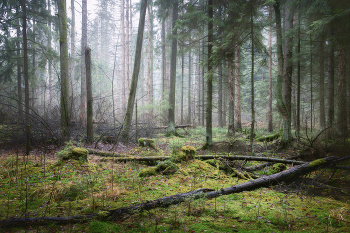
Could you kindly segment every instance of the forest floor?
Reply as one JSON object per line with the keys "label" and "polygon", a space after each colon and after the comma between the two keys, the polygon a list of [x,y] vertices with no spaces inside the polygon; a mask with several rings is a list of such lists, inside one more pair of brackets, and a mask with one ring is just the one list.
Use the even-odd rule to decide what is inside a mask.
{"label": "forest floor", "polygon": [[[0,149],[0,220],[15,218],[35,218],[51,216],[60,217],[96,213],[128,206],[180,193],[184,193],[201,188],[205,188],[217,190],[247,182],[204,161],[198,160],[188,160],[175,163],[178,169],[175,173],[166,175],[161,172],[140,178],[140,171],[155,166],[144,162],[130,162],[114,163],[96,155],[88,155],[89,162],[70,160],[60,163],[58,151],[67,150],[73,145],[93,149],[95,145],[87,145],[71,142],[64,148],[53,148],[45,153],[40,149],[33,150],[29,157],[5,147]],[[139,211],[118,221],[103,221],[97,218],[85,223],[67,224],[61,225],[53,223],[45,226],[32,226],[12,228],[0,228],[0,232],[213,232],[350,232],[350,192],[349,171],[325,168],[307,175],[291,183],[228,195],[208,200],[204,199],[194,200],[190,198],[184,202],[167,208],[158,208],[148,211]],[[161,133],[154,138],[157,150],[150,148],[141,148],[136,144],[120,144],[111,151],[121,156],[171,156],[179,152],[183,146],[192,146],[196,149],[196,155],[228,154],[243,155],[251,155],[249,140],[244,134],[238,134],[234,137],[226,138],[226,129],[214,129],[213,134],[214,147],[209,150],[203,150],[205,129],[199,127],[182,131],[184,138],[166,137]],[[304,154],[303,159],[309,161],[325,155],[316,150],[303,147],[295,142],[286,149],[281,149],[276,140],[268,143],[256,142],[254,151],[256,156],[264,157],[285,158]],[[233,166],[238,167],[258,165],[265,162],[245,161],[236,161]],[[272,171],[271,166],[255,172],[259,176],[269,175]],[[98,143],[97,150],[110,150],[114,145]],[[341,166],[349,166],[350,162],[342,162]],[[293,165],[287,165],[288,169]]]}

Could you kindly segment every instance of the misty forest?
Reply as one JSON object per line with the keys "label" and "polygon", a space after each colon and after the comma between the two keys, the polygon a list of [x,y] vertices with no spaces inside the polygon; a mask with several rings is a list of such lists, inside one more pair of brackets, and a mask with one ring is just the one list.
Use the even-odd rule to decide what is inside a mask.
{"label": "misty forest", "polygon": [[0,232],[295,232],[350,232],[350,227],[350,39],[350,1],[344,0],[84,0],[0,0]]}

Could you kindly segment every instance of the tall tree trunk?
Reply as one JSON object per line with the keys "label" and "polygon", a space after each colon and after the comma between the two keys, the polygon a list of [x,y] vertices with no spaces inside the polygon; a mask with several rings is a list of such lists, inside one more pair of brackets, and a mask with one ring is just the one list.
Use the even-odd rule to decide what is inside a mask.
{"label": "tall tree trunk", "polygon": [[[53,74],[52,57],[51,52],[52,54],[51,47],[52,38],[51,27],[51,21],[49,17],[48,19],[48,77],[49,75],[48,79],[49,85],[48,83],[49,88],[48,109],[50,112],[52,108],[53,92]],[[48,12],[51,16],[51,0],[48,0]]]}
{"label": "tall tree trunk", "polygon": [[183,116],[184,100],[184,84],[183,86],[184,80],[184,53],[182,50],[181,59],[181,101],[180,118],[180,124],[183,124]]}
{"label": "tall tree trunk", "polygon": [[228,80],[229,104],[229,117],[228,132],[227,136],[234,136],[235,131],[234,128],[234,121],[235,117],[234,112],[234,103],[235,99],[234,92],[234,87],[233,64],[233,58],[231,57],[229,58],[228,59],[228,72],[229,76]]}
{"label": "tall tree trunk", "polygon": [[74,62],[75,54],[75,13],[74,0],[71,0],[71,18],[72,16],[71,23],[71,47],[70,66],[70,109],[71,115],[70,119],[74,119],[75,118],[74,99],[74,89],[73,85],[74,79],[75,61]]}
{"label": "tall tree trunk", "polygon": [[292,64],[292,58],[293,38],[290,32],[293,28],[293,14],[288,5],[285,9],[285,13],[286,23],[285,22],[286,33],[285,46],[284,53],[285,51],[284,58],[283,83],[282,82],[283,95],[283,101],[286,107],[287,112],[287,116],[283,123],[283,132],[282,141],[286,144],[290,142],[292,136],[291,133],[291,96],[292,90],[291,92],[292,82],[291,83],[293,67]]}
{"label": "tall tree trunk", "polygon": [[[268,121],[268,131],[271,132],[273,131],[273,119],[272,114],[273,116],[272,109],[272,45],[271,47],[272,41],[272,27],[270,24],[269,29],[268,47],[269,55],[269,102]],[[269,11],[269,21],[272,21],[272,10],[270,6]]]}
{"label": "tall tree trunk", "polygon": [[147,94],[148,115],[148,122],[150,122],[151,118],[151,109],[150,111],[151,105],[151,36],[152,38],[151,31],[151,18],[150,5],[148,5],[147,24],[147,30],[148,34],[147,35],[148,39],[147,54],[147,74],[146,78]]}
{"label": "tall tree trunk", "polygon": [[161,42],[162,60],[162,69],[161,73],[162,77],[162,94],[161,92],[162,98],[160,99],[165,99],[166,80],[166,59],[165,42],[165,18],[162,19],[161,34]]}
{"label": "tall tree trunk", "polygon": [[207,89],[207,95],[206,116],[206,147],[211,147],[212,145],[212,91],[213,85],[212,81],[213,77],[213,71],[211,59],[212,52],[213,32],[213,0],[208,0],[208,19],[209,17],[208,26],[208,62]]}
{"label": "tall tree trunk", "polygon": [[310,113],[311,111],[310,118],[310,131],[311,135],[310,138],[312,141],[313,135],[313,64],[312,47],[312,38],[310,33],[310,106]]}
{"label": "tall tree trunk", "polygon": [[338,98],[337,125],[337,132],[340,137],[344,137],[344,139],[347,135],[347,115],[346,108],[347,110],[346,101],[346,75],[345,77],[346,71],[346,61],[345,50],[342,44],[340,42],[338,45]]}
{"label": "tall tree trunk", "polygon": [[[331,127],[334,123],[334,43],[332,38],[334,33],[333,31],[333,27],[332,22],[329,27],[328,38],[329,36],[328,42],[329,40],[328,51],[328,127]],[[333,136],[332,129],[329,134],[328,138],[332,138]]]}
{"label": "tall tree trunk", "polygon": [[176,40],[177,30],[175,29],[175,25],[177,18],[178,20],[178,1],[176,0],[177,1],[173,1],[173,5],[172,26],[172,37],[173,35],[172,42],[171,58],[170,77],[170,86],[169,99],[168,118],[168,122],[167,135],[174,135],[176,134],[175,127],[175,98],[176,76],[176,68],[177,46],[177,38]]}
{"label": "tall tree trunk", "polygon": [[33,35],[31,48],[32,50],[32,70],[31,75],[32,83],[31,87],[32,91],[31,104],[31,108],[33,112],[35,108],[35,99],[36,79],[36,53],[35,46],[36,40],[35,33],[35,19],[33,19],[32,22],[32,31]]}
{"label": "tall tree trunk", "polygon": [[235,114],[234,120],[235,118],[235,129],[238,130],[242,130],[241,119],[241,98],[240,85],[241,80],[240,71],[240,45],[236,44],[235,51]]}
{"label": "tall tree trunk", "polygon": [[85,57],[86,75],[86,79],[87,99],[87,141],[90,143],[94,142],[93,141],[93,105],[92,88],[91,69],[91,49],[88,47],[86,47],[85,52]]}
{"label": "tall tree trunk", "polygon": [[222,90],[223,90],[222,83],[222,61],[220,61],[218,67],[218,77],[219,81],[218,94],[218,125],[221,129],[223,126],[223,122],[222,115],[223,117],[222,104],[222,97],[223,99]]}
{"label": "tall tree trunk", "polygon": [[129,40],[129,0],[126,0],[126,8],[125,13],[126,13],[125,17],[126,21],[125,23],[126,27],[126,45],[125,43],[126,51],[126,59],[125,57],[126,63],[126,77],[127,91],[127,95],[130,90],[130,75],[129,58],[130,49]]}
{"label": "tall tree trunk", "polygon": [[[191,49],[189,49],[189,57],[188,74],[188,112],[187,123],[190,124],[191,124],[191,102],[192,104],[191,97],[191,93],[192,85],[191,80],[192,82],[191,77],[191,71],[192,73],[191,65],[192,61],[191,54]],[[190,33],[191,35],[191,32]]]}
{"label": "tall tree trunk", "polygon": [[299,141],[300,133],[300,115],[301,115],[300,111],[300,107],[301,87],[301,64],[300,59],[301,45],[300,26],[300,12],[298,15],[298,40],[297,51],[298,55],[297,70],[297,104],[296,123],[296,134]]}
{"label": "tall tree trunk", "polygon": [[[23,112],[22,93],[22,82],[21,67],[21,63],[20,58],[21,54],[20,37],[21,37],[20,26],[19,26],[16,28],[17,38],[16,44],[17,50],[17,73],[17,83],[18,101],[18,119],[20,122],[23,118]],[[17,6],[16,11],[16,13],[19,14],[19,10]],[[20,21],[19,23],[18,25],[20,25]]]}
{"label": "tall tree trunk", "polygon": [[65,0],[59,0],[58,3],[59,20],[60,38],[60,70],[61,76],[60,74],[61,94],[60,104],[61,110],[61,125],[63,136],[63,140],[66,141],[69,136],[69,93],[68,89],[69,83],[68,78],[69,80],[68,65],[68,54],[67,31],[67,24],[66,7]]}
{"label": "tall tree trunk", "polygon": [[250,142],[251,150],[251,154],[254,155],[254,143],[253,145],[255,133],[254,131],[255,121],[255,108],[254,104],[255,100],[254,85],[254,33],[253,10],[253,5],[251,0],[251,15],[250,19],[251,29],[250,35],[251,33],[251,111],[252,115],[251,117],[252,119],[251,123]]}
{"label": "tall tree trunk", "polygon": [[[226,116],[227,116],[226,112],[227,108],[227,98],[228,94],[227,91],[228,93],[228,88],[226,86],[228,85],[224,85],[223,88],[224,95],[223,96],[223,127],[225,127],[227,125],[226,120]],[[226,61],[224,61],[224,67],[226,67]],[[224,83],[227,83],[227,80],[225,80]],[[226,77],[226,75],[222,76],[225,77]]]}
{"label": "tall tree trunk", "polygon": [[199,42],[198,49],[198,57],[197,64],[198,72],[197,70],[198,74],[197,78],[198,88],[198,93],[197,110],[198,120],[198,124],[199,126],[201,121],[200,114],[200,107],[201,103],[200,105],[201,95],[201,82],[200,61],[201,57],[200,59],[200,52],[201,52],[200,48],[200,44]]}
{"label": "tall tree trunk", "polygon": [[129,136],[129,132],[133,115],[133,108],[134,106],[136,93],[138,77],[139,76],[140,66],[142,47],[143,35],[145,22],[145,18],[147,6],[147,0],[142,0],[141,3],[140,15],[139,22],[137,38],[136,45],[135,56],[133,73],[131,82],[129,95],[125,118],[123,125],[122,137],[125,141]]}
{"label": "tall tree trunk", "polygon": [[122,72],[121,76],[122,82],[122,115],[126,114],[125,113],[126,101],[126,92],[127,86],[126,82],[127,82],[125,74],[126,63],[125,52],[126,54],[125,29],[125,18],[124,14],[125,8],[124,10],[125,2],[126,1],[122,0],[121,3],[121,21],[122,39],[122,58],[121,56],[122,62]]}
{"label": "tall tree trunk", "polygon": [[326,127],[325,114],[325,103],[324,96],[325,98],[324,81],[325,77],[324,68],[324,41],[322,37],[319,48],[319,61],[320,71],[319,69],[320,75],[320,87],[319,91],[320,105],[320,114],[319,112],[320,120],[320,125],[321,129],[322,129]]}
{"label": "tall tree trunk", "polygon": [[87,45],[87,0],[82,0],[82,27],[81,54],[81,88],[80,109],[80,121],[81,125],[84,125],[86,121],[86,110],[87,106],[86,97],[86,78],[85,57],[85,49]]}
{"label": "tall tree trunk", "polygon": [[[30,122],[28,121],[30,120],[29,115],[29,85],[28,58],[28,54],[27,33],[27,21],[26,4],[26,0],[22,0],[22,6],[23,18],[22,16],[23,22],[23,43],[24,63],[24,69],[25,89],[25,108],[26,122],[27,126],[29,126]],[[26,129],[27,146],[26,149],[26,154],[29,155],[30,151],[30,127],[28,127]]]}
{"label": "tall tree trunk", "polygon": [[[201,103],[202,109],[202,126],[206,125],[205,124],[204,121],[205,123],[205,100],[204,102],[205,94],[205,68],[203,64],[202,69],[202,105]],[[202,59],[204,62],[205,56],[204,58],[205,52],[205,42],[203,38],[202,45]],[[203,25],[203,29],[204,31],[204,27]]]}

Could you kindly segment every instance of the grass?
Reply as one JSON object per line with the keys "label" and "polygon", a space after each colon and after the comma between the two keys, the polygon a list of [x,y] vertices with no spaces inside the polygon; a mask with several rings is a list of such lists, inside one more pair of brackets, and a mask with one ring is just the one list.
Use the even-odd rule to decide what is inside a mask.
{"label": "grass", "polygon": [[[30,156],[27,163],[21,155],[17,172],[16,166],[16,156],[8,152],[0,157],[0,219],[7,219],[13,217],[71,216],[119,208],[175,194],[202,188],[220,189],[247,182],[231,176],[204,162],[196,160],[178,162],[179,171],[167,176],[161,173],[147,177],[138,177],[139,172],[150,165],[132,162],[115,164],[108,162],[102,163],[95,157],[89,156],[90,164],[79,161],[70,160],[62,164],[57,163],[59,156],[51,157],[47,159],[45,168],[40,162],[40,156]],[[257,190],[228,195],[209,200],[187,200],[183,203],[167,208],[160,208],[145,212],[139,212],[119,222],[105,222],[97,219],[85,224],[41,226],[32,227],[32,231],[46,232],[52,229],[59,229],[65,232],[221,232],[232,232],[236,230],[242,232],[348,232],[350,219],[349,204],[348,200],[337,201],[326,190],[322,196],[306,195],[297,191],[279,192],[271,188],[262,188]],[[184,138],[156,138],[157,145],[165,148],[161,154],[169,155],[184,145],[199,147],[200,143],[196,139],[204,132],[202,128],[188,130],[189,135]],[[341,185],[347,177],[342,173],[336,173],[331,182]],[[224,139],[225,129],[214,129],[214,134],[217,139]],[[24,228],[14,228],[10,232],[23,232]],[[326,170],[324,176],[328,176],[333,172]],[[244,150],[236,153],[244,154]]]}

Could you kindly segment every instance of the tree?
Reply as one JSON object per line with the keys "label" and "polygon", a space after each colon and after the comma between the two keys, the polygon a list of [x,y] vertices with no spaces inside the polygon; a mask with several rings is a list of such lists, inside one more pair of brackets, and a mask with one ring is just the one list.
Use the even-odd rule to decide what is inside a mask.
{"label": "tree", "polygon": [[87,0],[82,0],[82,30],[81,51],[81,88],[80,109],[80,123],[82,124],[87,121],[86,120],[86,110],[87,106],[86,99],[86,78],[85,57],[85,49],[87,45]]}
{"label": "tree", "polygon": [[125,114],[126,98],[126,79],[125,75],[126,61],[125,54],[127,47],[126,49],[125,36],[125,23],[124,8],[125,4],[124,0],[122,0],[121,3],[121,22],[122,40],[122,58],[121,56],[122,62],[122,69],[121,73],[122,87],[122,114]]}
{"label": "tree", "polygon": [[86,75],[86,79],[87,99],[87,141],[91,143],[93,142],[93,103],[92,88],[91,69],[91,49],[88,47],[86,47],[85,52],[85,59]]}
{"label": "tree", "polygon": [[233,64],[233,59],[234,58],[230,57],[228,59],[228,71],[229,77],[228,81],[229,103],[229,117],[228,132],[227,136],[234,136],[235,131],[234,130],[234,121],[235,117],[234,112],[234,99],[235,101],[234,85]]}
{"label": "tree", "polygon": [[177,46],[177,39],[176,37],[177,33],[177,29],[175,28],[176,22],[178,18],[178,1],[176,0],[177,1],[173,1],[173,5],[172,24],[172,35],[171,56],[170,77],[170,85],[169,98],[168,119],[167,135],[169,136],[172,135],[176,135],[175,122],[175,98],[176,76],[176,68]]}
{"label": "tree", "polygon": [[[272,107],[272,48],[271,44],[272,36],[272,27],[270,24],[269,29],[268,45],[269,57],[269,103],[268,122],[268,131],[271,132],[273,131],[273,126]],[[269,8],[269,21],[273,20],[272,19],[272,11],[270,6]]]}
{"label": "tree", "polygon": [[61,96],[60,100],[61,116],[61,125],[63,136],[64,141],[68,139],[69,135],[69,85],[68,58],[68,54],[67,31],[67,24],[66,7],[65,0],[59,0],[58,3],[59,22],[60,36],[60,74]]}
{"label": "tree", "polygon": [[122,135],[121,135],[124,140],[127,140],[129,136],[129,132],[133,115],[133,108],[134,106],[136,93],[138,77],[139,76],[140,66],[142,47],[143,35],[145,22],[145,18],[147,6],[147,0],[142,0],[141,3],[140,15],[139,22],[137,38],[135,55],[133,72],[130,89],[125,117],[124,119]]}
{"label": "tree", "polygon": [[233,127],[237,130],[242,130],[241,117],[241,76],[240,71],[241,73],[240,64],[240,60],[241,56],[240,45],[238,44],[236,44],[235,49],[235,105],[234,103],[235,109],[235,118],[234,116],[235,122],[235,127]]}
{"label": "tree", "polygon": [[208,65],[208,69],[206,77],[207,81],[207,90],[206,121],[206,143],[204,147],[208,148],[212,146],[212,98],[213,92],[212,94],[213,84],[212,80],[213,78],[213,69],[211,61],[213,37],[213,0],[208,0]]}

